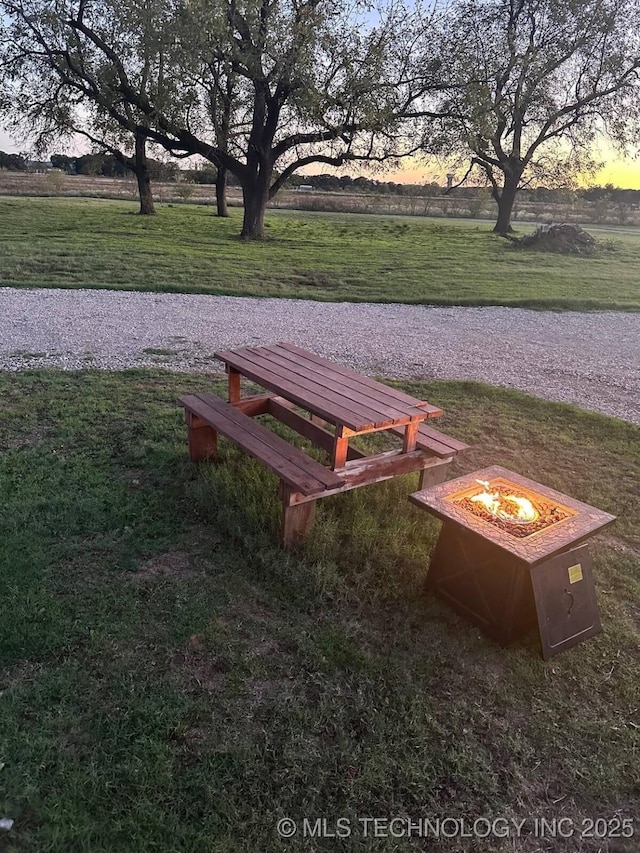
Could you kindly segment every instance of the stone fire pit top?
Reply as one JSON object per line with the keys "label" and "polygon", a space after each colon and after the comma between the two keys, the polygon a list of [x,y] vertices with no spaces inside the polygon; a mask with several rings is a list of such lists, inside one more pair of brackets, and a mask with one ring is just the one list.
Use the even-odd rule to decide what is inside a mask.
{"label": "stone fire pit top", "polygon": [[[428,488],[410,495],[409,499],[415,504],[444,521],[454,522],[525,562],[531,567],[582,542],[615,521],[616,517],[610,514],[500,466],[492,466]],[[497,479],[506,480],[514,485],[572,510],[572,515],[526,537],[517,539],[484,519],[469,512],[450,499],[474,486],[477,480],[491,481]]]}

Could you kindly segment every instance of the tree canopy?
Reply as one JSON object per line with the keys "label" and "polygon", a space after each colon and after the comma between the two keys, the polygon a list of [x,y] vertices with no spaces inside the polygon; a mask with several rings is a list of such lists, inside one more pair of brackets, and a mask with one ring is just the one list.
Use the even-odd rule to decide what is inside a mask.
{"label": "tree canopy", "polygon": [[[194,0],[177,4],[170,0],[54,0],[2,0],[0,6],[10,22],[10,50],[5,63],[21,82],[18,99],[41,112],[47,103],[67,111],[88,102],[100,117],[133,134],[140,133],[179,156],[199,154],[220,169],[232,172],[242,184],[244,203],[243,237],[261,237],[266,204],[296,169],[315,162],[338,166],[349,161],[381,161],[411,149],[402,121],[407,108],[423,95],[429,68],[428,61],[417,75],[415,62],[425,58],[424,20],[394,3],[376,11],[370,3],[345,4],[336,0]],[[44,90],[50,90],[52,76],[57,82],[55,104],[33,81],[43,81]]]}
{"label": "tree canopy", "polygon": [[558,179],[565,181],[594,167],[594,144],[601,132],[622,145],[633,140],[637,127],[638,74],[640,67],[639,10],[637,0],[459,0],[445,18],[442,36],[442,56],[448,85],[434,112],[435,124],[427,141],[427,149],[470,156],[469,167],[479,169],[490,185],[499,209],[496,231],[507,232],[517,189],[541,178],[548,184]]}
{"label": "tree canopy", "polygon": [[428,0],[425,7],[398,0],[348,0],[23,0],[0,0],[0,110],[36,133],[42,144],[62,131],[85,133],[97,146],[144,168],[146,143],[157,144],[176,157],[198,155],[211,163],[217,172],[219,212],[225,213],[224,192],[228,172],[242,187],[244,206],[243,237],[262,237],[266,204],[298,169],[315,163],[335,168],[350,163],[382,164],[411,153],[438,154],[464,162],[487,182],[498,205],[497,231],[508,232],[517,189],[543,179],[548,185],[594,167],[594,143],[601,133],[623,146],[636,134],[640,61],[640,0],[452,0],[449,4]]}

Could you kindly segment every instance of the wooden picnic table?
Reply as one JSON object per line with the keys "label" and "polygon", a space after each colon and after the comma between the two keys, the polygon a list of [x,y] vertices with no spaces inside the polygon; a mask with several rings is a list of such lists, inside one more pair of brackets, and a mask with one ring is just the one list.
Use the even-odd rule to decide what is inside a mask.
{"label": "wooden picnic table", "polygon": [[332,469],[339,469],[345,466],[349,450],[349,439],[355,436],[383,430],[403,429],[403,453],[415,451],[419,425],[424,420],[441,416],[444,412],[438,407],[311,353],[290,343],[279,343],[274,345],[216,352],[215,356],[225,363],[228,375],[229,391],[229,402],[234,403],[240,401],[240,381],[243,376],[249,379],[335,427],[335,439],[332,455]]}
{"label": "wooden picnic table", "polygon": [[[443,415],[440,408],[289,343],[222,351],[215,354],[225,365],[228,376],[228,403],[212,393],[191,394],[180,398],[189,428],[189,450],[192,461],[211,459],[216,455],[218,433],[233,441],[279,476],[282,507],[281,540],[286,545],[295,545],[302,541],[312,523],[316,501],[320,498],[408,473],[420,472],[420,488],[442,481],[448,466],[457,454],[468,449],[467,445],[426,425],[424,421]],[[260,415],[270,415],[329,454],[329,468],[256,420]],[[351,438],[378,431],[386,431],[403,439],[399,448],[371,455],[350,444]],[[244,378],[264,388],[265,392],[242,397],[240,381]]]}

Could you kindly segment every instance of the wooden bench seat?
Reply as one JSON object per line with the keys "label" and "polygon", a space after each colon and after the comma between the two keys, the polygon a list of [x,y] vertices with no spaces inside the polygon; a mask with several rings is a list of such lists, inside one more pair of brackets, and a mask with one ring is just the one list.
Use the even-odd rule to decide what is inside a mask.
{"label": "wooden bench seat", "polygon": [[[448,458],[469,450],[471,446],[451,436],[445,434],[423,423],[418,428],[416,443],[416,447],[430,452],[434,455],[440,458]],[[403,437],[404,432],[403,428],[398,428],[391,431],[398,435]]]}
{"label": "wooden bench seat", "polygon": [[[336,474],[230,404],[212,394],[182,396],[179,401],[187,413],[190,429],[190,439],[193,431],[207,427],[234,442],[249,455],[261,462],[292,489],[306,496],[319,495],[328,489],[342,487],[342,480]],[[210,433],[206,436],[197,436],[191,457],[196,461],[203,458],[214,456],[216,451],[216,438]],[[203,454],[203,442],[204,438],[207,452]]]}
{"label": "wooden bench seat", "polygon": [[[370,459],[360,450],[351,447],[345,467],[335,472],[309,456],[255,420],[256,415],[270,414],[330,453],[335,439],[330,432],[297,414],[290,402],[270,394],[257,395],[229,403],[214,394],[203,393],[183,396],[178,401],[184,408],[188,430],[189,454],[192,462],[215,458],[219,434],[232,441],[274,473],[280,480],[280,497],[282,504],[280,539],[285,548],[300,545],[313,521],[317,499],[403,474],[420,471],[419,489],[442,481],[453,456],[469,448],[465,443],[423,425],[419,427],[415,451],[407,453],[392,451]],[[404,427],[392,430],[402,437]]]}

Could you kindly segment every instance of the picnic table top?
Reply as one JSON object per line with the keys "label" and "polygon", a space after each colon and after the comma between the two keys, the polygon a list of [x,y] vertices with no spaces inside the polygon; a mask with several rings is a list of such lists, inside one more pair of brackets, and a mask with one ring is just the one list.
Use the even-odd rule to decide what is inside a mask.
{"label": "picnic table top", "polygon": [[233,370],[336,426],[342,426],[354,432],[364,432],[368,430],[389,428],[440,416],[442,409],[307,351],[290,343],[279,343],[273,345],[216,352],[215,356]]}

